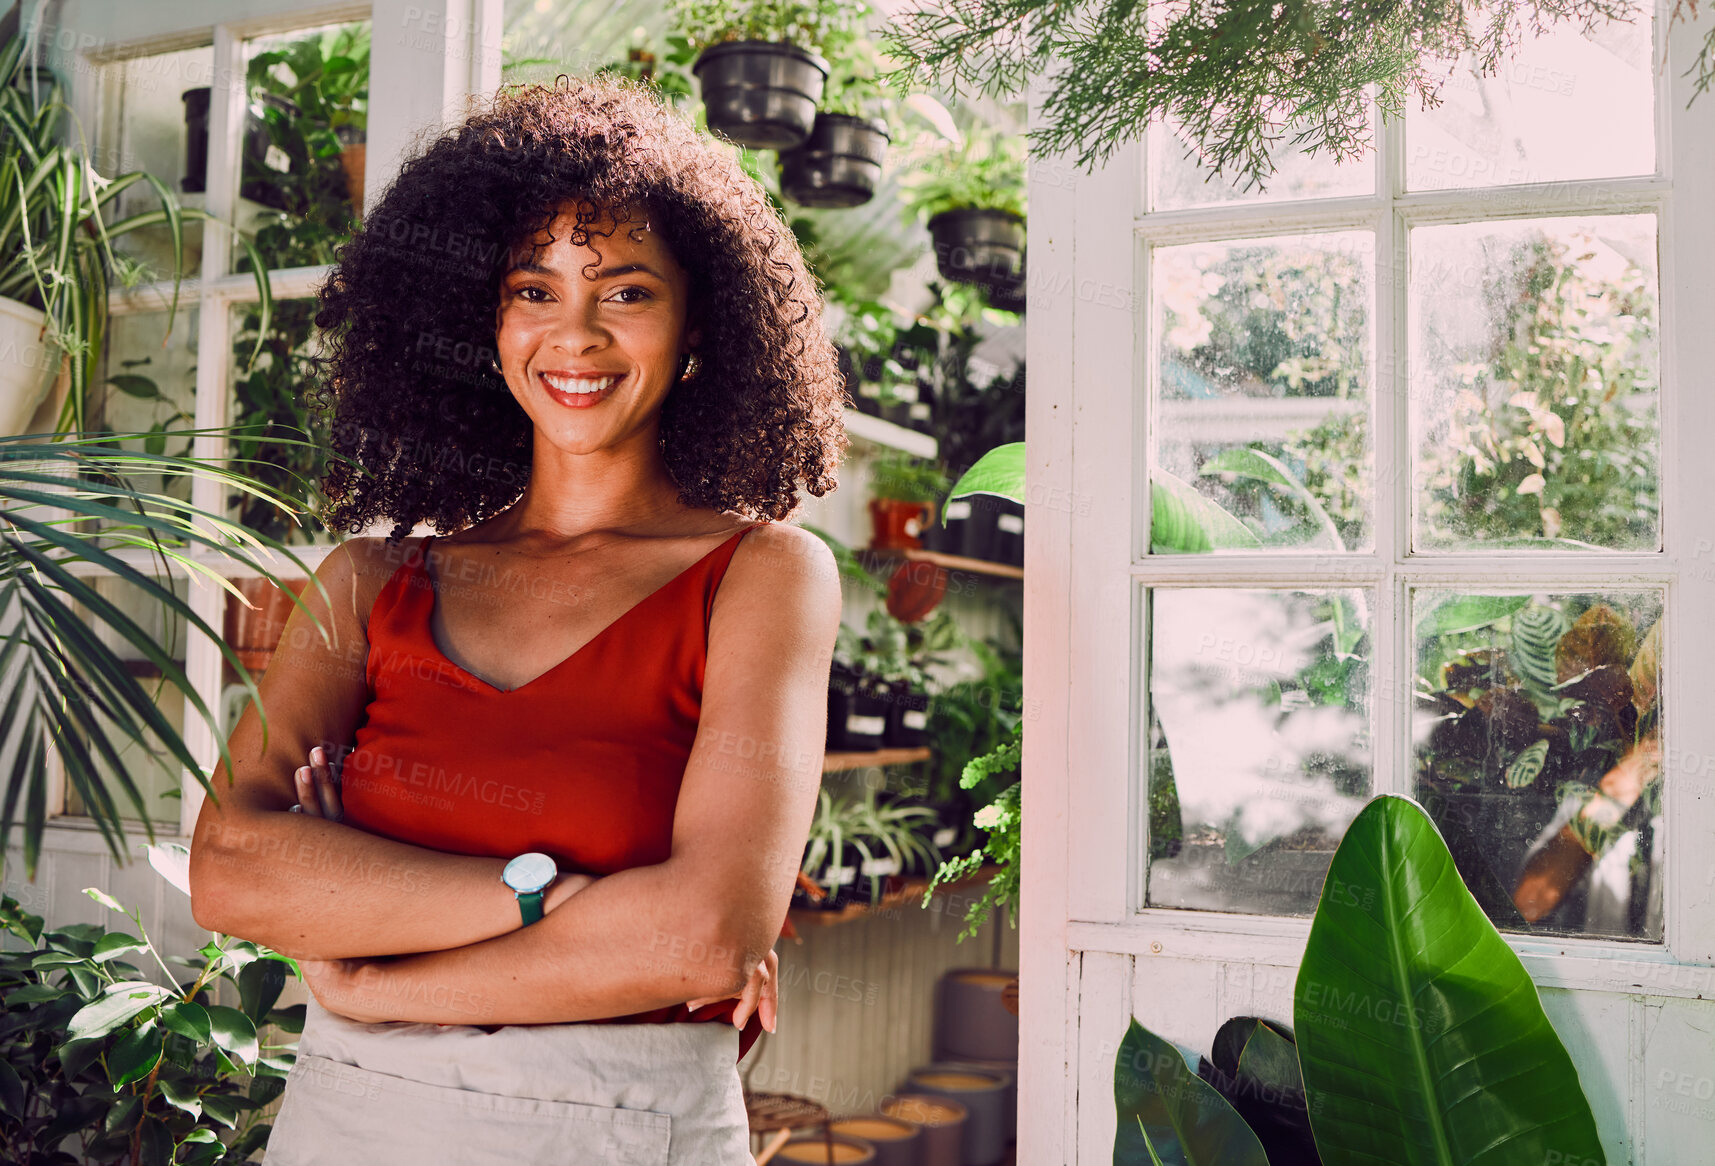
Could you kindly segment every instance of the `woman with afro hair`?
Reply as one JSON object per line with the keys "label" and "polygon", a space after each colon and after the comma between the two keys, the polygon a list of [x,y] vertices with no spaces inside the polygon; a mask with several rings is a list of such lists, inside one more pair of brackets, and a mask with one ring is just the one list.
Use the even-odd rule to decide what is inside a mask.
{"label": "woman with afro hair", "polygon": [[837,566],[826,544],[789,520],[804,488],[819,497],[836,488],[845,395],[816,287],[790,231],[729,147],[632,82],[562,80],[553,88],[509,89],[406,161],[322,286],[317,323],[327,340],[321,394],[335,456],[322,483],[327,526],[352,536],[391,521],[387,537],[348,537],[320,565],[260,684],[269,730],[247,709],[232,733],[229,781],[203,807],[191,848],[192,909],[199,924],[297,957],[312,999],[268,1150],[269,1163],[603,1163],[744,1166],[752,1160],[737,1060],[775,1016],[775,953],[820,785],[827,676],[842,611]]}

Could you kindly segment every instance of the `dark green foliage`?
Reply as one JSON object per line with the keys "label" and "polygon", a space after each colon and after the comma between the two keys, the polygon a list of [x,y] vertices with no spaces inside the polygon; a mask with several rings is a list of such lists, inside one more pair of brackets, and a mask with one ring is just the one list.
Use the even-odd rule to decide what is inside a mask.
{"label": "dark green foliage", "polygon": [[[191,960],[163,961],[131,912],[139,937],[86,923],[49,930],[8,896],[0,901],[0,927],[29,947],[0,954],[0,1158],[17,1166],[122,1161],[144,1166],[235,1166],[265,1146],[270,1128],[259,1112],[282,1091],[293,1058],[292,1045],[259,1042],[258,1034],[301,1031],[304,1008],[274,1009],[274,1003],[295,965],[284,957],[244,941],[217,936]],[[137,955],[165,978],[169,961],[183,964],[195,974],[169,989],[123,957]],[[223,979],[238,987],[242,1009],[212,1004],[213,988]],[[85,892],[108,909],[122,910],[112,898],[92,888]]]}

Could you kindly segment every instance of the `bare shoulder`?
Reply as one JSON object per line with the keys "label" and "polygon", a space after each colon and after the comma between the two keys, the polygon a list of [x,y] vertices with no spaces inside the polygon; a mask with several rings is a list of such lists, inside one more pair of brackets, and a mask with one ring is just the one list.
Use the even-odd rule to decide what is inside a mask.
{"label": "bare shoulder", "polygon": [[349,537],[330,550],[315,574],[328,589],[330,599],[337,609],[343,609],[367,626],[368,616],[379,593],[410,554],[416,551],[422,540],[411,536],[394,543],[382,536]]}
{"label": "bare shoulder", "polygon": [[804,615],[826,617],[831,610],[837,623],[841,600],[838,564],[829,545],[804,527],[783,522],[760,523],[742,539],[731,560],[716,599],[717,608],[729,587],[746,608],[754,605],[779,613],[785,606]]}

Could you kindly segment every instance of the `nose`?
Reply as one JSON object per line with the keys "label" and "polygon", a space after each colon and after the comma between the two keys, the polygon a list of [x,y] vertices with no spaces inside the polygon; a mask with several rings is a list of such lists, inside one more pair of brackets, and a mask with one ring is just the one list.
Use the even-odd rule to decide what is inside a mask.
{"label": "nose", "polygon": [[575,356],[599,350],[611,343],[611,335],[599,321],[598,302],[593,294],[571,297],[563,301],[549,333],[545,338],[545,347]]}

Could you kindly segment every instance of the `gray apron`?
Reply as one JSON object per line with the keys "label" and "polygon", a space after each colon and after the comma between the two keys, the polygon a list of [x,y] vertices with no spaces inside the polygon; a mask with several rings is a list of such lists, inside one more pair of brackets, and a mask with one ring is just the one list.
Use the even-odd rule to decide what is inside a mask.
{"label": "gray apron", "polygon": [[325,1010],[313,998],[265,1157],[266,1166],[326,1166],[343,1162],[371,1166],[610,1164],[617,1166],[751,1166],[747,1117],[737,1065],[739,1031],[728,1023],[567,1024],[507,1026],[491,1033],[479,1027],[413,1023],[361,1024]]}

